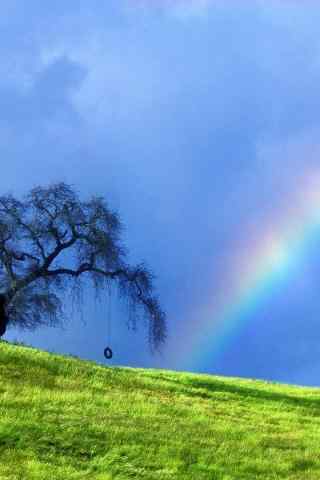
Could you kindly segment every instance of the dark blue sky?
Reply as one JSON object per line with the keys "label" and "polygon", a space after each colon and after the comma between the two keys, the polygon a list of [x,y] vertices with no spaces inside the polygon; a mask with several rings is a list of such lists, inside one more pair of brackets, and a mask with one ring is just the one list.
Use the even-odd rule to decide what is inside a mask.
{"label": "dark blue sky", "polygon": [[[0,102],[1,193],[23,194],[33,186],[62,180],[72,184],[82,195],[101,194],[119,211],[126,226],[125,238],[133,261],[145,260],[157,275],[157,288],[167,313],[170,338],[161,356],[150,357],[142,324],[139,334],[127,333],[125,313],[113,304],[113,342],[116,364],[184,369],[196,353],[190,350],[188,362],[173,353],[181,348],[192,330],[200,328],[202,309],[222,293],[235,268],[234,261],[263,237],[266,225],[286,223],[287,206],[305,174],[319,173],[320,40],[319,33],[320,7],[312,0],[304,7],[293,1],[133,1],[56,1],[50,4],[35,0],[24,3],[12,0],[2,0],[0,8]],[[306,252],[300,267],[228,342],[219,358],[207,356],[200,370],[222,374],[255,377],[306,384],[320,385],[320,235],[317,243]],[[63,330],[44,329],[29,333],[12,330],[6,335],[9,340],[18,339],[42,348],[102,361],[107,305],[95,305],[88,291],[83,317],[88,324],[94,322],[96,329],[91,333],[75,311]],[[212,316],[212,339],[215,331],[214,310]]]}

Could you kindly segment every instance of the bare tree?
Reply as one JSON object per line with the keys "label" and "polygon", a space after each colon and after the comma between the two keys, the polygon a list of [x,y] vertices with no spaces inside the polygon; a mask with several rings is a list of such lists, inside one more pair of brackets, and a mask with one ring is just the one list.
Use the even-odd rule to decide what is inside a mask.
{"label": "bare tree", "polygon": [[43,324],[57,325],[63,317],[63,293],[72,290],[78,292],[91,281],[97,294],[108,289],[112,285],[117,285],[120,296],[128,300],[129,309],[134,319],[139,312],[144,314],[149,326],[149,340],[151,348],[158,348],[166,339],[166,327],[165,316],[154,293],[152,273],[142,264],[135,266],[128,265],[126,261],[126,252],[121,242],[122,225],[116,212],[111,211],[103,197],[93,197],[87,201],[81,201],[73,189],[64,182],[45,187],[36,187],[21,201],[10,195],[0,197],[0,292],[0,335],[4,334],[8,323],[31,329]]}

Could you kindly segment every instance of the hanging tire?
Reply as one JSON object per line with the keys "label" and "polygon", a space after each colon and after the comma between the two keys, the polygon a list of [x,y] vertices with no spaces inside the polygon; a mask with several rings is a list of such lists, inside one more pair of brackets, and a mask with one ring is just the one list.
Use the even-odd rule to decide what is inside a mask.
{"label": "hanging tire", "polygon": [[106,347],[104,350],[104,354],[105,358],[109,360],[110,359],[112,359],[113,355],[113,353],[111,349],[112,348]]}

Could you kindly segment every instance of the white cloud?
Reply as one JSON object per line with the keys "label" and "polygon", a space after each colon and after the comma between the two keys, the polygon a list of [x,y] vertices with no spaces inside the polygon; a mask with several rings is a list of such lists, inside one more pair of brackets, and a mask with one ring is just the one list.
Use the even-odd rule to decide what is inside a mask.
{"label": "white cloud", "polygon": [[197,17],[201,18],[207,15],[209,8],[215,5],[223,5],[223,3],[218,0],[127,0],[127,5],[130,11],[143,8],[146,11],[157,10],[175,17],[182,20],[187,20],[191,18]]}
{"label": "white cloud", "polygon": [[273,139],[262,139],[257,145],[257,155],[256,166],[260,173],[262,181],[266,184],[267,179],[272,185],[273,189],[280,191],[285,189],[289,192],[301,190],[305,182],[314,179],[317,183],[320,177],[319,159],[320,155],[319,136],[319,126],[313,128],[309,128],[302,131],[277,140]]}
{"label": "white cloud", "polygon": [[201,17],[207,14],[209,7],[216,3],[211,0],[193,0],[185,1],[187,0],[182,0],[177,2],[173,2],[172,9],[172,14],[181,19],[188,19],[191,17]]}
{"label": "white cloud", "polygon": [[[193,18],[202,18],[206,17],[212,7],[226,10],[235,8],[239,9],[243,8],[250,9],[260,9],[266,15],[274,18],[275,23],[281,23],[290,24],[295,20],[299,19],[299,15],[308,15],[309,13],[304,4],[299,0],[206,0],[125,0],[130,11],[143,8],[146,11],[157,10],[181,20],[187,20]],[[317,0],[307,0],[308,7],[319,10],[319,5]]]}

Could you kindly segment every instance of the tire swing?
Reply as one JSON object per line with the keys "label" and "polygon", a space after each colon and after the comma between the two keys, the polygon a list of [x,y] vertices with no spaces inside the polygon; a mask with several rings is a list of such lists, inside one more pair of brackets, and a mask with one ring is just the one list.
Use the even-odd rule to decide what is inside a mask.
{"label": "tire swing", "polygon": [[[110,345],[111,341],[111,291],[109,290],[108,310],[107,315],[107,340]],[[113,352],[111,348],[112,347],[107,346],[104,350],[104,358],[105,356],[106,360],[109,360],[113,358]]]}
{"label": "tire swing", "polygon": [[112,359],[113,355],[112,349],[110,347],[106,347],[104,350],[104,355],[107,360]]}

